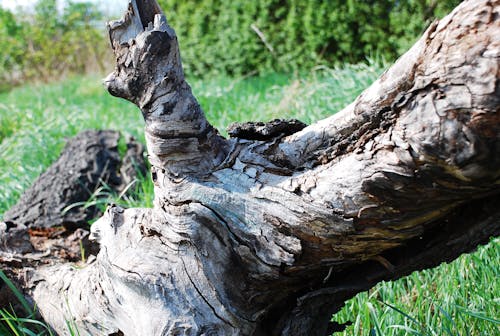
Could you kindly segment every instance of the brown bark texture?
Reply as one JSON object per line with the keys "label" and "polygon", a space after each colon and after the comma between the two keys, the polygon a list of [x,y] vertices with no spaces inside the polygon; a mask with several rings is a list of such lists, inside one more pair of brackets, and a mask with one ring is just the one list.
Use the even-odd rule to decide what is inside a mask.
{"label": "brown bark texture", "polygon": [[10,233],[7,225],[0,231],[1,261],[36,303],[45,319],[61,334],[66,334],[66,321],[74,321],[81,333],[99,335],[325,335],[331,331],[330,316],[342,307],[344,301],[384,280],[396,279],[413,271],[435,266],[474,249],[500,233],[500,116],[499,112],[500,0],[463,1],[450,15],[432,24],[417,43],[348,107],[328,118],[308,126],[294,120],[233,125],[228,140],[209,124],[184,77],[176,35],[155,0],[131,1],[123,19],[109,23],[110,38],[117,63],[115,71],[104,80],[110,93],[135,103],[142,112],[155,195],[153,209],[124,209],[112,205],[92,227],[91,237],[100,243],[99,255],[80,267],[64,261],[12,263],[24,251],[15,247],[16,239],[5,239]]}

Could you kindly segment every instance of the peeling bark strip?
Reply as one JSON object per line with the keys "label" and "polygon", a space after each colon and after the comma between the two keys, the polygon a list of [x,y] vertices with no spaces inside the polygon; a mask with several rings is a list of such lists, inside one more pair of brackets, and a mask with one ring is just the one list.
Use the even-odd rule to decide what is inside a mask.
{"label": "peeling bark strip", "polygon": [[413,271],[451,260],[500,233],[499,185],[500,167],[500,132],[499,113],[500,1],[465,1],[446,18],[433,24],[411,50],[343,111],[308,127],[269,133],[265,124],[237,126],[236,137],[224,140],[205,118],[184,77],[176,37],[155,0],[131,1],[125,17],[108,25],[117,62],[116,70],[105,80],[110,93],[134,102],[142,110],[155,190],[154,209],[123,209],[112,206],[92,228],[92,237],[102,245],[97,258],[80,270],[63,263],[30,271],[24,286],[32,295],[45,319],[63,335],[67,320],[74,320],[82,332],[98,335],[325,335],[330,330],[329,315],[341,308],[345,300],[383,280],[396,279]]}

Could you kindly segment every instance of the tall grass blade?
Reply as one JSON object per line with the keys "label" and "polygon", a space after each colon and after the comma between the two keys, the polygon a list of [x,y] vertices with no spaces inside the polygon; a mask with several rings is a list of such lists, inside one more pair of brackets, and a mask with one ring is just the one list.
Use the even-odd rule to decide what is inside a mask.
{"label": "tall grass blade", "polygon": [[[421,331],[425,329],[421,323],[413,317],[406,313],[400,309],[392,305],[382,301],[380,301],[381,303],[400,314],[406,318],[407,319],[416,324]],[[419,332],[418,335],[426,335],[420,332]]]}
{"label": "tall grass blade", "polygon": [[461,306],[457,305],[455,305],[459,310],[468,315],[477,319],[485,321],[492,323],[496,325],[500,325],[500,320],[486,316],[478,312],[473,311]]}
{"label": "tall grass blade", "polygon": [[370,313],[371,319],[374,325],[374,331],[376,331],[377,332],[373,335],[384,336],[384,334],[383,334],[379,323],[377,314],[375,309],[373,305],[369,302],[368,302],[366,303],[369,309]]}
{"label": "tall grass blade", "polygon": [[25,298],[15,286],[12,282],[5,274],[1,269],[0,271],[0,277],[11,290],[21,304],[23,308],[29,316],[33,316],[34,314],[33,308],[31,306],[27,301]]}
{"label": "tall grass blade", "polygon": [[9,334],[12,334],[16,336],[21,336],[20,331],[19,331],[17,326],[13,323],[12,323],[15,318],[13,315],[4,310],[0,310],[0,316],[1,316],[0,320],[6,323],[10,330]]}
{"label": "tall grass blade", "polygon": [[[456,324],[454,320],[449,313],[445,310],[439,305],[435,303],[434,304],[444,316],[446,320],[450,322],[454,329],[458,331],[457,325]],[[453,336],[460,336],[460,334],[459,333],[455,334],[452,331],[447,324],[446,326],[444,319],[442,322],[442,329],[444,329],[447,333],[448,335]]]}
{"label": "tall grass blade", "polygon": [[414,329],[407,326],[401,325],[391,325],[387,327],[393,329],[400,329],[405,331],[410,334],[420,336],[424,336],[424,334],[423,334],[417,330]]}

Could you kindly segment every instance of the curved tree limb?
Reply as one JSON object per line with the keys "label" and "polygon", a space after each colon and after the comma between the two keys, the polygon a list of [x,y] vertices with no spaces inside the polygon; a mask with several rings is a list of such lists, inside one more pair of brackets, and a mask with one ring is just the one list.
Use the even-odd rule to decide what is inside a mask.
{"label": "curved tree limb", "polygon": [[116,70],[105,80],[110,93],[134,102],[142,111],[155,188],[154,209],[124,209],[113,207],[91,228],[102,249],[95,260],[79,270],[67,264],[36,268],[26,279],[45,319],[63,334],[66,319],[73,319],[82,330],[96,335],[122,332],[126,335],[299,335],[323,335],[328,329],[329,314],[338,310],[345,300],[383,280],[393,279],[452,259],[499,234],[500,121],[499,114],[500,1],[466,1],[444,19],[432,25],[414,47],[343,111],[297,132],[257,130],[258,139],[222,138],[206,119],[183,75],[176,36],[155,0],[132,1],[124,18],[109,25],[110,37],[117,60]]}

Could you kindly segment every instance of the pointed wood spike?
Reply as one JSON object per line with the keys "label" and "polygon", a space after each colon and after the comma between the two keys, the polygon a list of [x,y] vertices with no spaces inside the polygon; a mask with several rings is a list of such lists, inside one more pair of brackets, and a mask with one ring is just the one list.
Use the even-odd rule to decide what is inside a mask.
{"label": "pointed wood spike", "polygon": [[153,23],[154,19],[157,14],[163,14],[162,10],[156,0],[144,0],[140,1],[132,0],[130,1],[135,4],[135,5],[138,10],[138,14],[144,28],[146,28],[149,23]]}
{"label": "pointed wood spike", "polygon": [[168,26],[166,19],[155,0],[141,1],[131,0],[127,12],[121,20],[108,24],[111,41],[116,58],[116,69],[103,81],[112,95],[126,99],[134,103],[141,109],[146,125],[146,138],[151,165],[176,175],[195,175],[208,172],[225,158],[227,145],[225,141],[207,121],[201,108],[185,79],[175,30]]}

